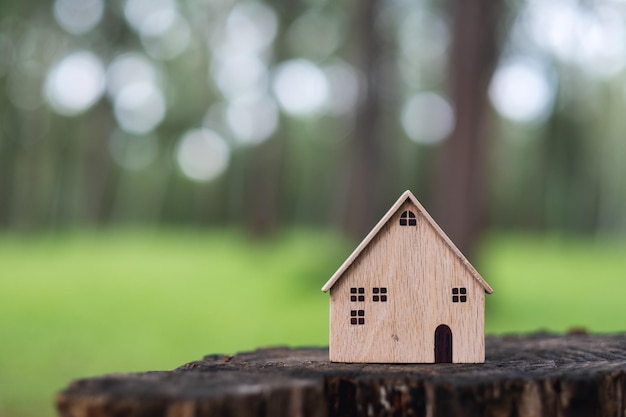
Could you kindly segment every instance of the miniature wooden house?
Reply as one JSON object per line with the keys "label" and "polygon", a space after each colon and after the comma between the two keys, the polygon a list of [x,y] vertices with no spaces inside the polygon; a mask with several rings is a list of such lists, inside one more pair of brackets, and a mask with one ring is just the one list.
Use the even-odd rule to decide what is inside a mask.
{"label": "miniature wooden house", "polygon": [[427,363],[453,362],[458,363],[483,363],[485,358],[484,335],[484,294],[494,292],[491,288],[434,221],[410,191],[406,191],[321,289],[325,292],[330,291],[330,360],[334,362]]}

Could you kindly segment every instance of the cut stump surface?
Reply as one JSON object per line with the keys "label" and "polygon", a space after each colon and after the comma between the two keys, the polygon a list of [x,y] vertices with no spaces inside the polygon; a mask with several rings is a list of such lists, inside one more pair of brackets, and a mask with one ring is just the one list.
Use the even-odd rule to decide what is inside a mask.
{"label": "cut stump surface", "polygon": [[414,365],[329,363],[327,348],[268,348],[233,356],[213,355],[171,371],[113,375],[75,381],[56,397],[58,413],[65,417],[142,417],[267,416],[271,417],[294,416],[444,416],[448,417],[491,416],[495,417],[626,416],[626,335],[575,335],[561,336],[539,334],[527,336],[486,337],[487,363],[474,365],[460,364]]}

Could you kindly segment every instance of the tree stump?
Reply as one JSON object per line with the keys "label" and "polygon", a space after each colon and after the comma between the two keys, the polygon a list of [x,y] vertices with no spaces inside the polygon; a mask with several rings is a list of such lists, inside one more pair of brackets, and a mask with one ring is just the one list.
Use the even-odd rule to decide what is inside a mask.
{"label": "tree stump", "polygon": [[292,416],[434,416],[456,417],[483,416],[501,417],[626,416],[626,335],[557,335],[537,334],[528,336],[486,337],[487,362],[483,364],[439,364],[435,365],[365,364],[329,363],[326,348],[269,348],[232,356],[212,355],[170,371],[113,375],[75,381],[55,398],[59,414],[65,417],[140,417],[269,416],[273,417]]}

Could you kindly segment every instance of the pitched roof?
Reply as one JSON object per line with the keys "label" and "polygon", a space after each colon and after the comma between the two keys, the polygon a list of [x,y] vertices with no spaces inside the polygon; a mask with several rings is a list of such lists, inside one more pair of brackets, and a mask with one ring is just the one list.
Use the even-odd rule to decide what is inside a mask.
{"label": "pitched roof", "polygon": [[484,289],[486,293],[491,294],[493,290],[475,269],[432,218],[411,192],[407,189],[388,211],[334,274],[322,288],[323,293],[329,291],[343,274],[358,257],[384,226],[408,199],[416,206],[418,210],[440,236],[445,243],[467,270],[481,285]]}

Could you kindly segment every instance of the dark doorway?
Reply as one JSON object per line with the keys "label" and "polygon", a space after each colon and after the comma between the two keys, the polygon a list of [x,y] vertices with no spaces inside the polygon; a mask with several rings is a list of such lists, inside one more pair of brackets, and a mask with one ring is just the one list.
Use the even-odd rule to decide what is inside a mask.
{"label": "dark doorway", "polygon": [[437,327],[435,333],[435,342],[434,346],[435,354],[435,363],[452,363],[452,351],[453,347],[452,340],[452,333],[450,328],[447,325],[443,324]]}

